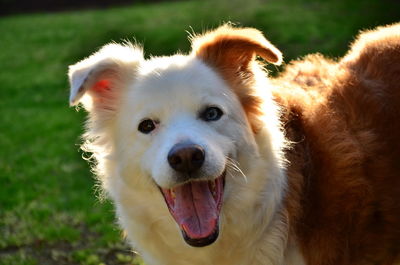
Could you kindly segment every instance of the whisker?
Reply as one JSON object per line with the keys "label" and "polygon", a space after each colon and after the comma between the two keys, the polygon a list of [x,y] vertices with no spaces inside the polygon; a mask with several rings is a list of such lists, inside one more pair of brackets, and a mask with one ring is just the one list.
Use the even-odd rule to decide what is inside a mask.
{"label": "whisker", "polygon": [[229,171],[226,172],[230,175],[228,176],[233,177],[231,178],[235,179],[235,175],[233,174]]}
{"label": "whisker", "polygon": [[243,177],[246,183],[248,182],[247,176],[244,173],[240,168],[239,165],[239,163],[235,160],[229,157],[226,157],[227,161],[227,166],[233,170],[240,173]]}

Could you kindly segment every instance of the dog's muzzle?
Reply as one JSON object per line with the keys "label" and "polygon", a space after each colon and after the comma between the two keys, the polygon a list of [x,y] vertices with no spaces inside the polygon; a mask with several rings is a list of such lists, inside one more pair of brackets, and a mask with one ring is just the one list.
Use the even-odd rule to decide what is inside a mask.
{"label": "dog's muzzle", "polygon": [[219,176],[213,176],[212,180],[206,180],[196,179],[197,174],[201,169],[205,161],[205,150],[199,145],[187,142],[177,144],[171,148],[167,158],[170,166],[177,172],[180,177],[181,184],[169,189],[160,188],[166,203],[171,214],[181,229],[184,240],[191,246],[199,247],[206,246],[214,242],[218,238],[219,230],[219,216],[222,205],[223,192],[225,181],[225,171]]}

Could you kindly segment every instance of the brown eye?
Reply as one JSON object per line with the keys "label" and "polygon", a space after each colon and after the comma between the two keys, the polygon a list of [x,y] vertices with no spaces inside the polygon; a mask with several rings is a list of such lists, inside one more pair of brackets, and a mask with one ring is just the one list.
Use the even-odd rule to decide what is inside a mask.
{"label": "brown eye", "polygon": [[141,121],[138,127],[138,130],[143,133],[146,134],[147,134],[154,130],[156,126],[154,121],[150,119],[146,119],[142,121]]}
{"label": "brown eye", "polygon": [[200,114],[200,118],[204,120],[205,121],[215,121],[220,119],[223,114],[222,110],[220,108],[216,107],[208,107]]}

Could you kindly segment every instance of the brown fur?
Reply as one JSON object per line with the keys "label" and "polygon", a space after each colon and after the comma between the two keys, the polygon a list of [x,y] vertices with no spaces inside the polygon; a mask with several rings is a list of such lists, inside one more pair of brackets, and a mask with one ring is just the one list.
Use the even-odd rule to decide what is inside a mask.
{"label": "brown fur", "polygon": [[293,148],[286,155],[290,162],[288,170],[289,186],[286,204],[289,214],[292,240],[297,240],[308,265],[329,264],[393,264],[400,259],[400,75],[400,23],[361,34],[352,46],[350,52],[339,62],[330,61],[319,55],[312,55],[290,64],[283,75],[273,81],[276,89],[274,95],[284,111],[282,115],[288,139],[294,142]]}
{"label": "brown fur", "polygon": [[[287,172],[289,184],[285,202],[290,228],[290,240],[297,242],[308,265],[330,264],[335,265],[393,264],[400,259],[400,50],[400,23],[361,34],[345,57],[338,62],[326,59],[321,55],[310,55],[299,61],[291,62],[281,76],[273,80],[275,98],[282,109],[282,120],[287,138],[294,143],[286,154],[289,164]],[[219,72],[236,93],[245,111],[255,134],[260,126],[259,114],[261,101],[251,89],[256,54],[273,63],[280,63],[280,52],[266,40],[259,31],[252,29],[236,29],[225,26],[194,40],[194,53]]]}
{"label": "brown fur", "polygon": [[266,40],[260,31],[250,28],[233,28],[228,25],[224,25],[216,30],[195,38],[192,46],[194,54],[216,69],[220,73],[237,95],[249,119],[251,127],[255,133],[260,129],[261,123],[257,118],[260,113],[260,104],[262,103],[252,90],[253,74],[253,64],[258,64],[254,59],[257,54],[270,63],[280,64],[282,59],[280,51],[276,49],[273,45]]}

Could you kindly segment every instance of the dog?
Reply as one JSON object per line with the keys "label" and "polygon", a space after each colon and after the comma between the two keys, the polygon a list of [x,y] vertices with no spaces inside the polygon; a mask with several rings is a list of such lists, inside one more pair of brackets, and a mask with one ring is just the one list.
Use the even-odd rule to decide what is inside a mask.
{"label": "dog", "polygon": [[103,188],[115,205],[119,223],[126,232],[132,247],[140,253],[147,265],[183,265],[226,264],[276,265],[281,264],[334,265],[395,264],[400,260],[400,23],[364,32],[355,40],[347,54],[337,62],[316,54],[290,63],[279,77],[269,79],[258,56],[267,62],[278,65],[282,62],[281,52],[267,40],[261,32],[252,28],[239,28],[227,25],[191,38],[192,48],[191,53],[144,59],[142,47],[131,44],[108,44],[93,55],[69,67],[70,105],[83,105],[88,113],[83,149],[92,153],[95,159],[95,172]]}

